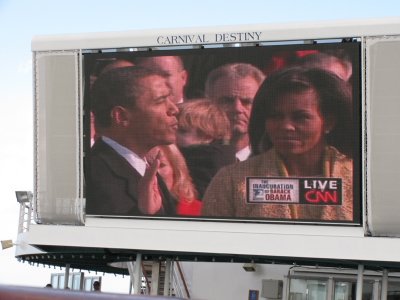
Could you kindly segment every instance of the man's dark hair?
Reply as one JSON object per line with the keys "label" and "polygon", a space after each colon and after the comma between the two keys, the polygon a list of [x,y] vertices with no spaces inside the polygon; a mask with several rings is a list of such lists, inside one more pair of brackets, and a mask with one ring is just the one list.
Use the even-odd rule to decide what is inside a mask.
{"label": "man's dark hair", "polygon": [[140,80],[148,76],[157,75],[164,77],[167,77],[166,73],[159,70],[143,68],[141,67],[133,66],[131,67],[127,67],[111,69],[100,76],[95,82],[90,94],[91,109],[95,116],[95,121],[97,126],[105,128],[111,126],[111,111],[116,106],[131,108],[135,106],[136,99],[140,90]]}

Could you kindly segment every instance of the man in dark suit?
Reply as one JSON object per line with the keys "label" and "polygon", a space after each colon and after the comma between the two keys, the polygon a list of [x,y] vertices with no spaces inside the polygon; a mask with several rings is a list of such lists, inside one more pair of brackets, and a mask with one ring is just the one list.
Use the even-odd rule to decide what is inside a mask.
{"label": "man in dark suit", "polygon": [[158,145],[164,145],[174,143],[176,139],[177,121],[176,116],[178,109],[173,101],[170,87],[167,82],[167,74],[160,71],[136,67],[119,68],[108,71],[97,79],[91,91],[91,108],[95,116],[96,131],[100,137],[92,147],[86,167],[87,191],[86,213],[90,215],[122,215],[126,216],[149,215],[162,215],[173,216],[175,212],[175,201],[169,193],[161,178],[156,174],[160,163],[158,158],[150,164],[146,161],[145,156],[149,150]]}

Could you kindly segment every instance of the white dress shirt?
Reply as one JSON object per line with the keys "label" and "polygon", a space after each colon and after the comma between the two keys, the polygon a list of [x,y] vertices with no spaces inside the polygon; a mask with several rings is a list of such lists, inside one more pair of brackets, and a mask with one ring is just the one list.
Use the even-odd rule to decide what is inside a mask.
{"label": "white dress shirt", "polygon": [[247,146],[246,147],[242,149],[237,152],[236,153],[236,157],[239,161],[243,161],[248,160],[246,159],[250,156],[251,152],[250,148],[251,147]]}
{"label": "white dress shirt", "polygon": [[147,162],[135,153],[129,149],[121,145],[112,139],[105,136],[101,136],[102,140],[111,147],[119,154],[126,159],[133,168],[138,171],[138,173],[144,176],[145,171]]}

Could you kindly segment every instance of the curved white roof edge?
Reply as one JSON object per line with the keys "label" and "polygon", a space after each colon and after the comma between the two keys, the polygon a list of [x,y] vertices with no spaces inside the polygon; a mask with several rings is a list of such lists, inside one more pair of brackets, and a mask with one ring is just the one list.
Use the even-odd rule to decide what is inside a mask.
{"label": "curved white roof edge", "polygon": [[197,45],[248,42],[277,41],[283,41],[313,39],[322,39],[386,35],[395,35],[400,34],[400,17],[390,17],[388,18],[337,20],[310,22],[272,23],[225,26],[176,28],[166,29],[154,29],[108,32],[84,33],[56,35],[42,35],[33,37],[31,46],[33,51],[68,50],[143,47]]}

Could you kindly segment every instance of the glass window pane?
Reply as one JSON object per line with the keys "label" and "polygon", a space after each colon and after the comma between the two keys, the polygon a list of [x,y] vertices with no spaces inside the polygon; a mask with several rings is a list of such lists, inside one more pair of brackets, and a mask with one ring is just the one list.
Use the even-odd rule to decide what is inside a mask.
{"label": "glass window pane", "polygon": [[64,288],[64,280],[65,276],[63,275],[59,275],[58,280],[59,278],[58,283],[58,288],[62,288],[60,289]]}
{"label": "glass window pane", "polygon": [[314,280],[308,280],[307,283],[307,291],[308,295],[307,300],[315,300],[326,299],[327,293],[327,286],[326,282],[322,281]]}
{"label": "glass window pane", "polygon": [[57,288],[58,286],[58,276],[57,274],[53,274],[51,278],[51,283],[53,288]]}
{"label": "glass window pane", "polygon": [[84,290],[87,291],[91,291],[92,289],[92,278],[85,278],[85,283]]}
{"label": "glass window pane", "polygon": [[[356,299],[356,282],[352,281],[336,281],[334,287],[334,300],[351,300]],[[362,300],[373,300],[373,282],[371,281],[364,281],[363,284],[363,291]]]}
{"label": "glass window pane", "polygon": [[289,300],[325,300],[327,296],[327,281],[323,280],[318,280],[296,279],[290,279],[290,287]]}
{"label": "glass window pane", "polygon": [[389,282],[388,285],[387,300],[400,300],[400,282]]}
{"label": "glass window pane", "polygon": [[334,300],[349,300],[351,299],[352,287],[352,283],[348,282],[335,282],[334,293]]}
{"label": "glass window pane", "polygon": [[80,284],[81,280],[81,274],[76,274],[75,276],[74,274],[73,280],[72,287],[73,285],[72,289],[76,290],[80,290],[81,288]]}

